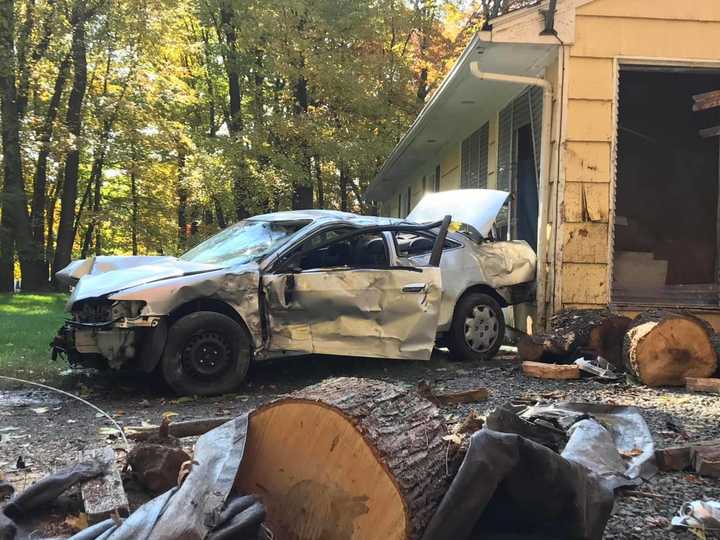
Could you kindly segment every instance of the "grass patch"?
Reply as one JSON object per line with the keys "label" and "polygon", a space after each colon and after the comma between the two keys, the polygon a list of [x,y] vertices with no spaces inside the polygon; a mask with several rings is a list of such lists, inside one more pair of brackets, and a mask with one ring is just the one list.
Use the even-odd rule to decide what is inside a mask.
{"label": "grass patch", "polygon": [[67,298],[66,294],[0,294],[0,375],[10,376],[42,382],[57,379],[61,371],[67,368],[67,363],[63,361],[52,362],[50,358],[50,343],[65,316],[64,307]]}

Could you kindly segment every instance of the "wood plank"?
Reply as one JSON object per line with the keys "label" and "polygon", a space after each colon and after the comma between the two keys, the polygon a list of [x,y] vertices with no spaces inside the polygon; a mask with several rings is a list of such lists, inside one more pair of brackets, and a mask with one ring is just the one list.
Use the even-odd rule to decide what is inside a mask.
{"label": "wood plank", "polygon": [[696,473],[702,476],[706,476],[716,478],[720,478],[720,446],[701,446],[699,447],[693,448],[693,467]]}
{"label": "wood plank", "polygon": [[522,370],[525,375],[536,378],[559,380],[571,380],[580,378],[580,371],[578,366],[573,364],[568,365],[550,364],[536,362],[526,361],[522,363]]}
{"label": "wood plank", "polygon": [[710,128],[703,129],[699,131],[699,135],[703,138],[709,138],[713,137],[720,136],[720,124],[719,126],[715,126]]}
{"label": "wood plank", "polygon": [[106,464],[106,471],[104,475],[82,483],[80,487],[86,513],[91,524],[104,520],[116,513],[123,517],[129,515],[129,506],[119,471],[116,465],[116,456],[113,447],[105,447],[97,449],[81,451],[80,456],[81,461],[92,459],[100,461]]}
{"label": "wood plank", "polygon": [[688,377],[686,380],[686,389],[692,391],[697,392],[720,393],[720,378],[694,378]]}
{"label": "wood plank", "polygon": [[705,93],[693,96],[695,103],[693,107],[693,111],[701,111],[706,110],[711,108],[720,107],[720,90],[716,90],[714,91]]}
{"label": "wood plank", "polygon": [[[169,423],[169,435],[173,437],[179,438],[202,435],[223,424],[233,419],[230,417],[217,417]],[[139,441],[145,441],[151,438],[159,436],[159,426],[130,426],[125,429],[127,437],[132,440]]]}
{"label": "wood plank", "polygon": [[713,453],[720,448],[720,439],[711,439],[711,440],[691,442],[681,445],[674,446],[656,450],[655,455],[658,468],[664,471],[677,471],[688,470],[692,467],[694,467],[697,460],[696,456],[701,455],[700,460],[709,455],[704,449],[714,449]]}

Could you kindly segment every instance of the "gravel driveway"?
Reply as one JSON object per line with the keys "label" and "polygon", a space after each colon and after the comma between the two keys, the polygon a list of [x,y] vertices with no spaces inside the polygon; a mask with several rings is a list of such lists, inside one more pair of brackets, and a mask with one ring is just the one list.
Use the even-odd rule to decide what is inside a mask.
{"label": "gravel driveway", "polygon": [[[270,362],[253,369],[250,381],[240,394],[212,398],[178,399],[146,376],[96,375],[92,377],[74,375],[66,377],[65,388],[82,395],[126,425],[138,425],[144,422],[158,423],[162,413],[175,413],[174,420],[239,414],[280,395],[334,376],[368,377],[413,387],[423,378],[439,388],[463,388],[483,385],[491,390],[491,399],[471,406],[447,407],[444,411],[449,422],[460,420],[472,407],[482,414],[510,399],[536,398],[548,401],[572,400],[636,406],[641,409],[659,447],[700,439],[720,438],[720,397],[689,393],[681,389],[654,389],[623,384],[605,384],[592,381],[549,381],[526,378],[520,371],[519,363],[509,355],[482,364],[449,362],[446,354],[438,351],[431,362],[387,361],[338,357],[293,358]],[[81,403],[42,391],[12,390],[0,380],[0,470],[19,488],[74,459],[79,449],[107,444],[109,422]],[[705,498],[720,500],[720,481],[684,473],[659,473],[651,481],[627,494],[619,495],[605,535],[606,539],[696,538],[689,533],[669,529],[669,521],[684,501]],[[15,464],[21,456],[27,468],[16,471]],[[109,439],[116,446],[120,441]]]}

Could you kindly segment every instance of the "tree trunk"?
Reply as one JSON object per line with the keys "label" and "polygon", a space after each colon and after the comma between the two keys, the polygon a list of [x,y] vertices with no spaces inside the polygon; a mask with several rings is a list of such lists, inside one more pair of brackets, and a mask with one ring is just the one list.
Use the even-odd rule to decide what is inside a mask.
{"label": "tree trunk", "polygon": [[11,290],[13,285],[12,272],[13,241],[20,260],[24,283],[23,287],[27,289],[43,288],[38,271],[38,261],[42,261],[42,250],[38,250],[33,240],[24,183],[19,135],[20,131],[20,123],[18,111],[15,72],[14,39],[15,25],[13,0],[0,0],[0,106],[4,183],[2,197],[2,221],[0,229],[0,290]]}
{"label": "tree trunk", "polygon": [[228,225],[221,202],[217,196],[213,196],[213,203],[215,211],[218,227],[222,229],[226,228]]}
{"label": "tree trunk", "polygon": [[188,196],[187,189],[184,184],[184,176],[185,156],[184,152],[179,151],[178,156],[178,184],[177,191],[178,201],[177,212],[178,242],[177,250],[180,254],[185,251],[187,242],[187,204]]}
{"label": "tree trunk", "polygon": [[616,367],[623,368],[622,351],[623,337],[631,321],[630,319],[607,310],[563,310],[554,315],[550,322],[550,332],[537,334],[532,336],[523,336],[518,343],[518,351],[521,359],[528,361],[572,361],[584,354],[591,354],[603,357]]}
{"label": "tree trunk", "polygon": [[317,193],[317,198],[318,208],[323,209],[325,208],[324,191],[323,180],[322,175],[321,164],[321,160],[319,155],[315,155],[313,159],[314,163],[315,171],[315,181]]}
{"label": "tree trunk", "polygon": [[38,135],[40,146],[36,165],[31,208],[31,217],[34,240],[42,246],[45,242],[45,217],[47,194],[47,165],[50,152],[50,144],[52,139],[54,123],[56,119],[65,84],[70,63],[70,59],[67,55],[61,62],[55,82],[53,91],[43,123]]}
{"label": "tree trunk", "polygon": [[717,367],[717,358],[708,324],[692,316],[662,311],[650,311],[640,315],[633,320],[625,336],[623,344],[623,357],[627,369],[643,383],[649,386],[685,386],[687,377],[696,378],[712,377]]}
{"label": "tree trunk", "polygon": [[132,214],[131,221],[132,254],[136,256],[138,253],[138,236],[139,214],[139,207],[137,183],[135,164],[133,161],[132,167],[132,171],[130,175],[131,185]]}
{"label": "tree trunk", "polygon": [[455,468],[447,459],[447,443],[441,439],[447,432],[442,416],[434,405],[410,390],[379,381],[348,378],[327,380],[262,407],[251,413],[245,452],[236,481],[242,493],[259,493],[268,512],[267,523],[277,538],[302,538],[308,540],[351,538],[355,540],[419,538],[447,489]]}
{"label": "tree trunk", "polygon": [[[300,147],[300,163],[303,174],[303,178],[295,179],[293,188],[292,205],[292,209],[308,209],[313,207],[313,195],[311,162],[308,144],[306,140],[301,140],[299,145]],[[308,110],[309,101],[307,79],[301,75],[294,84],[295,110],[295,115],[300,116],[306,114]],[[305,65],[304,57],[298,63],[302,69]]]}
{"label": "tree trunk", "polygon": [[73,66],[73,84],[69,97],[66,118],[69,133],[74,137],[72,148],[66,154],[64,180],[61,201],[61,208],[56,247],[53,263],[53,274],[66,266],[71,260],[74,238],[74,227],[78,182],[80,154],[80,141],[82,126],[82,107],[87,84],[87,72],[85,30],[85,15],[77,2],[73,9],[76,13],[76,23],[74,27],[71,50]]}
{"label": "tree trunk", "polygon": [[339,179],[340,201],[340,210],[347,212],[349,207],[348,202],[348,194],[349,172],[348,168],[345,164],[341,163],[339,169]]}

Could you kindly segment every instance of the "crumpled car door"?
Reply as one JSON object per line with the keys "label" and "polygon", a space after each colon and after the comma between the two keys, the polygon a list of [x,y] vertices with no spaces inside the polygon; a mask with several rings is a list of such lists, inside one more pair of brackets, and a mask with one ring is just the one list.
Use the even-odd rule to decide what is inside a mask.
{"label": "crumpled car door", "polygon": [[442,281],[438,257],[434,266],[420,267],[357,268],[347,267],[281,272],[262,276],[266,302],[270,352],[296,352],[422,360],[429,359],[434,347],[442,294]]}

